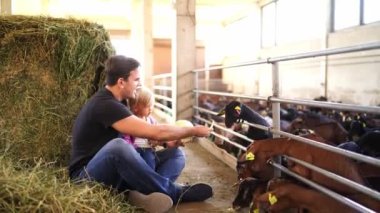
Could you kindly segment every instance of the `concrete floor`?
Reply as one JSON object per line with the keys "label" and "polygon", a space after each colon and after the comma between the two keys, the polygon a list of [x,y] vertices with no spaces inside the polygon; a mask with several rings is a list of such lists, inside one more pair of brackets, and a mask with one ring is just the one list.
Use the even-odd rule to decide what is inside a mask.
{"label": "concrete floor", "polygon": [[202,182],[210,184],[213,188],[214,192],[214,196],[204,202],[185,203],[174,206],[170,212],[188,213],[193,212],[233,212],[231,209],[232,203],[237,189],[231,186],[236,182],[236,172],[216,158],[210,153],[204,149],[201,145],[196,142],[190,142],[183,148],[186,154],[187,159],[186,162],[186,166],[178,181],[180,183],[190,183]]}

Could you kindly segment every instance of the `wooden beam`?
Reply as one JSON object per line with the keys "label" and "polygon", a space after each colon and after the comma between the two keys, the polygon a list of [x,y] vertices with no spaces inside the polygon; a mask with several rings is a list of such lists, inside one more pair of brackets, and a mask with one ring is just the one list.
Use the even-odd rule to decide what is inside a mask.
{"label": "wooden beam", "polygon": [[236,169],[237,159],[233,156],[228,153],[224,150],[218,147],[213,143],[207,139],[203,138],[199,138],[195,140],[201,145],[201,146],[212,154],[217,158],[223,162],[235,171],[236,171]]}

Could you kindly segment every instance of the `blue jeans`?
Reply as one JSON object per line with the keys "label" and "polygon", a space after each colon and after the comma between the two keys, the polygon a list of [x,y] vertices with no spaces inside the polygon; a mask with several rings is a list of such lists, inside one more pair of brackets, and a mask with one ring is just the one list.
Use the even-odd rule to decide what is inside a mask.
{"label": "blue jeans", "polygon": [[149,166],[154,170],[156,169],[156,162],[158,162],[158,156],[156,154],[155,150],[152,148],[136,148],[137,151]]}
{"label": "blue jeans", "polygon": [[136,190],[147,195],[154,192],[160,192],[166,194],[172,198],[173,202],[177,202],[181,193],[182,187],[174,183],[185,166],[185,157],[183,151],[177,148],[167,149],[156,152],[157,158],[156,171],[148,165],[132,145],[127,143],[122,138],[117,138],[112,140],[99,150],[97,154],[91,159],[87,166],[82,169],[77,176],[76,179],[88,179],[96,181],[112,187],[116,189],[120,192],[127,190]]}

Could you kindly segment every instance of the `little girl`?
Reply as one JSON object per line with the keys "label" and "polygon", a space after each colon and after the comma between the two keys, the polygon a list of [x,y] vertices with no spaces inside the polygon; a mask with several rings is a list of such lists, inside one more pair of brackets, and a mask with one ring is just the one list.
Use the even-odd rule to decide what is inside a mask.
{"label": "little girl", "polygon": [[[150,115],[153,109],[154,105],[154,98],[153,94],[149,89],[145,87],[141,87],[141,88],[137,90],[135,98],[128,99],[128,104],[131,111],[138,117],[146,121],[151,124],[156,124],[156,120]],[[142,157],[151,168],[155,169],[156,164],[155,159],[155,151],[154,147],[156,144],[144,138],[133,137],[128,135],[123,135],[123,138],[129,143],[133,144]]]}

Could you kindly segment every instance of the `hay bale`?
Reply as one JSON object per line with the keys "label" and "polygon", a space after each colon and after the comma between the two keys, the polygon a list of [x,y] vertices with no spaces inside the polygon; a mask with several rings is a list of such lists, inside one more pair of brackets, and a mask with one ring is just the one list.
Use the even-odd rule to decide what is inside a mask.
{"label": "hay bale", "polygon": [[58,170],[51,167],[51,165],[38,160],[33,168],[25,165],[20,161],[11,160],[4,156],[0,156],[0,212],[18,212],[22,213],[37,212],[137,212],[135,208],[131,206],[126,202],[123,194],[118,194],[96,183],[86,184],[74,184],[69,181],[66,175],[66,170],[62,169]]}
{"label": "hay bale", "polygon": [[0,109],[1,114],[0,121],[0,151],[7,149],[13,156],[19,159],[30,159],[42,157],[46,161],[56,161],[61,165],[66,164],[70,153],[70,136],[73,122],[80,108],[88,98],[102,82],[102,74],[96,74],[97,68],[114,52],[107,33],[101,25],[79,20],[44,17],[16,16],[0,16]]}

